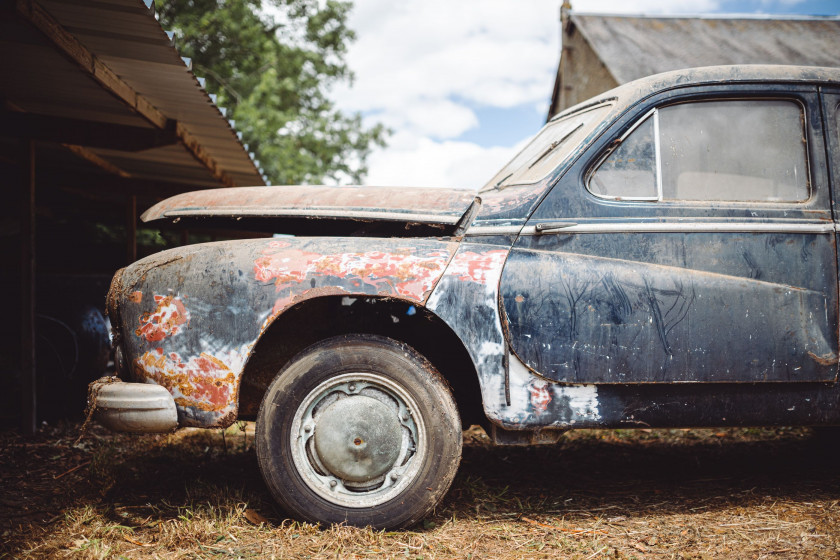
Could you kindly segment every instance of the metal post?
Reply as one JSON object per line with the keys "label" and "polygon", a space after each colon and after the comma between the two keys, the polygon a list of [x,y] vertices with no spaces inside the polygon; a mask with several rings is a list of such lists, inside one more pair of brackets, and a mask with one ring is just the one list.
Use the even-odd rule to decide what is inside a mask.
{"label": "metal post", "polygon": [[131,194],[127,202],[126,217],[126,228],[127,236],[126,240],[127,260],[127,264],[134,263],[137,259],[137,196]]}
{"label": "metal post", "polygon": [[37,397],[35,312],[36,306],[35,286],[36,282],[36,270],[35,261],[36,253],[35,230],[35,144],[33,140],[25,139],[23,143],[20,165],[22,170],[20,221],[21,247],[21,369],[22,375],[21,398],[21,429],[24,434],[31,435],[37,431]]}

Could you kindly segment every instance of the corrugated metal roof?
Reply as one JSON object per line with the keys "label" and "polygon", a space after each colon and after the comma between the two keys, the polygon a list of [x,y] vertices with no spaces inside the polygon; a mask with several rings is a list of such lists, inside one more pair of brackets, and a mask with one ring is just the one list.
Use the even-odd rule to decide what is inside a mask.
{"label": "corrugated metal roof", "polygon": [[0,76],[0,94],[8,107],[26,113],[162,130],[162,121],[177,133],[177,142],[134,152],[94,148],[88,150],[135,178],[196,186],[227,185],[263,185],[264,180],[230,124],[212,101],[155,17],[152,4],[139,0],[15,0],[15,17],[0,18]]}
{"label": "corrugated metal roof", "polygon": [[570,23],[578,29],[619,84],[657,73],[686,68],[727,64],[787,64],[811,66],[840,66],[840,17],[796,17],[788,18],[739,16],[697,17],[660,17],[586,14],[571,12]]}

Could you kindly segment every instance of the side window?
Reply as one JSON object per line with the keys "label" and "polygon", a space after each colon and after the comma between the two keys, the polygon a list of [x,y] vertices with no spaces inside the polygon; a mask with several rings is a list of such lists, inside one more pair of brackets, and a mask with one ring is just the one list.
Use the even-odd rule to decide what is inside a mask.
{"label": "side window", "polygon": [[803,108],[796,102],[784,100],[728,100],[678,104],[656,109],[605,158],[590,177],[588,188],[594,195],[614,199],[644,200],[797,202],[806,200],[809,196]]}
{"label": "side window", "polygon": [[658,200],[654,134],[654,117],[650,116],[644,120],[624,138],[616,149],[605,159],[591,179],[589,187],[594,194],[608,197],[638,200]]}

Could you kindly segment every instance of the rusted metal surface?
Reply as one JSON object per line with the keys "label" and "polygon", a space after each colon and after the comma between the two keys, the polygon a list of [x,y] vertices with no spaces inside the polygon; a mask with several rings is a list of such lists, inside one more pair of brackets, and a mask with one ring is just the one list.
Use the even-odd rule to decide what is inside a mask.
{"label": "rusted metal surface", "polygon": [[498,311],[500,282],[504,264],[509,252],[509,245],[477,244],[464,242],[428,302],[428,308],[447,322],[463,341],[474,362],[480,381],[484,410],[489,420],[501,426],[519,429],[530,427],[568,427],[576,422],[597,424],[600,417],[598,410],[597,390],[594,385],[578,385],[564,386],[553,384],[529,371],[512,355],[508,372],[503,368],[506,344],[505,333]]}
{"label": "rusted metal surface", "polygon": [[[550,175],[531,185],[501,185],[474,193],[340,188],[211,191],[161,203],[146,218],[172,218],[210,211],[251,216],[298,218],[311,206],[314,225],[337,219],[400,219],[407,224],[423,214],[451,227],[451,238],[285,238],[217,243],[181,248],[144,259],[117,274],[108,302],[126,358],[138,378],[165,386],[176,399],[181,425],[222,426],[236,418],[239,380],[256,343],[274,320],[295,305],[298,313],[322,296],[378,296],[402,300],[443,321],[458,336],[477,373],[484,413],[495,426],[513,431],[586,427],[840,423],[837,247],[830,195],[826,146],[836,162],[837,139],[826,145],[822,113],[836,113],[836,97],[825,112],[818,88],[840,80],[840,70],[745,67],[694,70],[649,78],[606,94],[610,109],[602,122],[593,124]],[[686,101],[733,97],[790,98],[803,106],[810,197],[804,203],[604,200],[586,190],[587,177],[616,139],[654,107]]]}
{"label": "rusted metal surface", "polygon": [[[653,234],[635,233],[616,238],[615,234],[585,234],[569,240],[557,235],[527,237],[509,259],[502,280],[504,311],[510,330],[512,348],[529,367],[555,381],[578,383],[830,381],[837,376],[837,284],[834,268],[834,234],[802,235],[686,233]],[[797,265],[777,267],[779,261]],[[677,248],[679,255],[662,246]]]}
{"label": "rusted metal surface", "polygon": [[497,239],[498,245],[463,242],[428,302],[428,308],[446,322],[461,339],[472,359],[480,380],[484,410],[490,420],[504,419],[506,405],[503,360],[506,345],[498,312],[498,287],[503,265],[509,251],[509,244],[502,244],[504,239]]}
{"label": "rusted metal surface", "polygon": [[[135,335],[145,338],[149,342],[158,342],[169,336],[176,334],[183,325],[189,325],[189,313],[184,306],[183,301],[178,297],[170,295],[166,296],[154,295],[154,300],[157,306],[152,313],[147,313],[140,317],[140,326],[135,331]],[[138,290],[129,295],[130,302],[142,303],[142,292]]]}
{"label": "rusted metal surface", "polygon": [[210,427],[232,422],[236,416],[240,376],[256,342],[274,318],[291,306],[306,299],[330,294],[386,296],[422,305],[458,247],[456,243],[432,240],[348,239],[339,240],[290,238],[284,239],[232,241],[193,246],[160,253],[126,268],[116,277],[109,297],[111,318],[118,326],[124,355],[137,381],[152,381],[167,388],[175,399],[181,425]]}
{"label": "rusted metal surface", "polygon": [[206,216],[289,217],[328,218],[351,218],[428,223],[455,225],[474,200],[474,192],[465,190],[430,188],[295,186],[277,186],[273,187],[250,187],[231,189],[216,189],[184,193],[160,202],[145,212],[141,218],[145,222],[167,218]]}

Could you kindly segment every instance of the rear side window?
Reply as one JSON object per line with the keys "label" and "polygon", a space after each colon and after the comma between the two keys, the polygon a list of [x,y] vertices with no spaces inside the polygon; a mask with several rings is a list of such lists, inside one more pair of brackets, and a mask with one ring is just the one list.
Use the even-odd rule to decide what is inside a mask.
{"label": "rear side window", "polygon": [[594,194],[605,198],[631,200],[799,202],[809,198],[804,113],[801,104],[786,100],[727,100],[678,104],[656,109],[639,122],[600,163],[588,181],[588,188]]}

